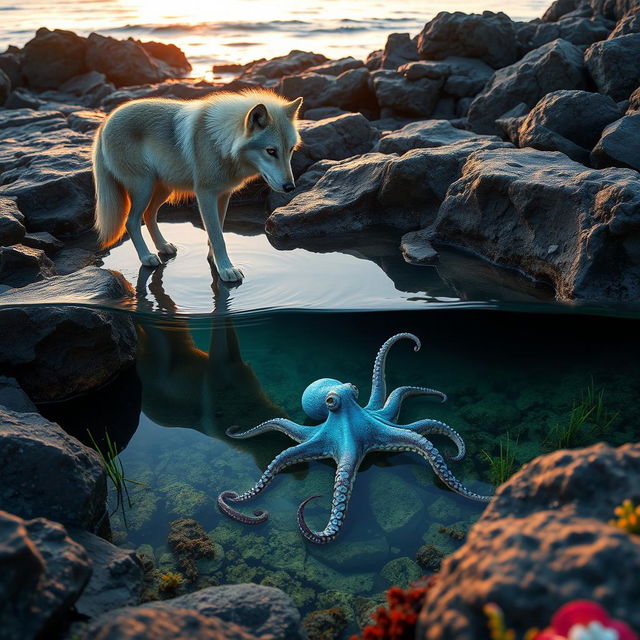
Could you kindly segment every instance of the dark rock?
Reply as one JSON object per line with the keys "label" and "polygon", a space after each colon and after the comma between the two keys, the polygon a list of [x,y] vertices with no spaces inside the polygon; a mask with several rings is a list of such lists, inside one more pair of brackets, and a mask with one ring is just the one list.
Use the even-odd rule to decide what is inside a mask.
{"label": "dark rock", "polygon": [[313,120],[315,121],[324,119],[331,118],[349,113],[350,112],[337,108],[339,107],[316,107],[318,108],[309,109],[304,111],[304,116],[305,120]]}
{"label": "dark rock", "polygon": [[471,128],[480,133],[499,133],[495,121],[520,102],[532,107],[547,93],[561,89],[586,89],[586,79],[581,48],[560,39],[556,40],[528,53],[522,60],[508,67],[498,70],[487,84],[483,92],[478,95],[470,105],[468,117]]}
{"label": "dark rock", "polygon": [[625,15],[636,8],[638,4],[637,0],[589,0],[591,10],[594,15],[602,15],[606,18],[616,21],[621,19]]}
{"label": "dark rock", "polygon": [[365,117],[358,113],[351,113],[311,123],[301,122],[300,133],[303,145],[293,154],[292,165],[295,177],[301,175],[313,164],[321,159],[339,160],[370,151],[379,138],[379,132]]}
{"label": "dark rock", "polygon": [[0,247],[0,283],[14,287],[22,287],[29,284],[52,276],[56,274],[55,266],[42,250],[28,247],[20,244]]}
{"label": "dark rock", "polygon": [[542,22],[554,22],[558,20],[563,16],[576,10],[583,4],[583,0],[554,0],[550,6],[546,10],[542,17]]}
{"label": "dark rock", "polygon": [[26,413],[37,412],[36,407],[14,378],[9,378],[4,376],[0,376],[0,405],[12,411],[20,413]]}
{"label": "dark rock", "polygon": [[634,91],[631,95],[629,99],[628,108],[628,112],[631,112],[640,110],[640,87]]}
{"label": "dark rock", "polygon": [[501,12],[497,13],[486,11],[481,14],[472,14],[441,12],[426,25],[418,37],[418,49],[420,56],[425,59],[441,59],[451,56],[458,56],[481,59],[493,68],[500,68],[514,63],[517,59],[517,45],[514,25],[510,18]]}
{"label": "dark rock", "polygon": [[437,260],[438,253],[431,244],[430,239],[430,231],[423,229],[424,230],[414,231],[404,234],[401,239],[400,250],[406,262],[419,264],[424,263],[431,263]]}
{"label": "dark rock", "polygon": [[640,58],[640,33],[619,37],[594,44],[588,48],[584,55],[586,66],[597,87],[599,92],[607,94],[617,101],[626,99],[640,83],[640,66],[637,62]]}
{"label": "dark rock", "polygon": [[94,617],[117,608],[139,604],[143,585],[143,572],[142,565],[136,553],[130,550],[120,548],[86,531],[71,529],[69,533],[73,540],[82,546],[87,554],[92,568],[91,578],[74,606],[79,614]]}
{"label": "dark rock", "polygon": [[591,18],[583,17],[568,17],[552,23],[544,22],[530,24],[529,28],[518,30],[518,38],[523,52],[528,52],[556,39],[560,38],[577,45],[589,45],[607,38],[613,25],[601,16],[596,16]]}
{"label": "dark rock", "polygon": [[56,29],[52,31],[44,27],[37,30],[35,37],[26,44],[22,52],[23,59],[22,66],[22,71],[30,88],[37,90],[53,89],[58,87],[69,79],[86,71],[85,56],[87,48],[87,40],[70,31]]}
{"label": "dark rock", "polygon": [[26,234],[21,241],[25,246],[42,250],[50,257],[60,250],[64,245],[62,242],[47,232],[34,232]]}
{"label": "dark rock", "polygon": [[0,508],[25,518],[44,517],[60,522],[65,525],[89,529],[95,525],[104,513],[106,498],[106,475],[99,455],[64,432],[57,424],[48,421],[37,413],[18,413],[0,407],[0,479]]}
{"label": "dark rock", "polygon": [[384,69],[395,70],[400,66],[408,62],[420,60],[415,39],[412,39],[408,33],[393,33],[388,36],[381,58],[380,65],[376,68]]}
{"label": "dark rock", "polygon": [[68,125],[70,129],[83,133],[93,131],[99,127],[105,117],[104,112],[100,111],[83,110],[72,113],[68,118]]}
{"label": "dark rock", "polygon": [[[635,629],[640,625],[640,612],[636,604],[640,598],[640,583],[635,578],[640,570],[640,546],[633,536],[609,524],[614,508],[627,497],[637,501],[640,482],[640,444],[631,444],[615,449],[602,443],[588,448],[573,451],[563,450],[535,459],[499,488],[494,499],[470,531],[463,547],[443,561],[438,580],[427,593],[416,637],[427,640],[479,640],[486,637],[486,618],[481,610],[487,602],[497,602],[507,614],[508,624],[519,638],[528,628],[548,622],[561,604],[578,599],[597,600],[613,618],[622,619]],[[625,571],[611,570],[624,565]]]}
{"label": "dark rock", "polygon": [[21,68],[21,64],[22,58],[21,54],[6,52],[0,54],[0,68],[8,77],[14,89],[23,86],[25,81]]}
{"label": "dark rock", "polygon": [[425,545],[422,545],[418,550],[416,554],[416,561],[423,569],[435,572],[439,571],[442,559],[444,558],[444,553],[432,544]]}
{"label": "dark rock", "polygon": [[335,60],[330,60],[327,62],[314,66],[308,68],[306,71],[327,75],[337,76],[349,70],[364,67],[363,61],[350,57],[347,57]]}
{"label": "dark rock", "polygon": [[618,21],[615,27],[609,36],[609,39],[640,32],[640,5],[633,10]]}
{"label": "dark rock", "polygon": [[496,125],[504,137],[517,146],[519,145],[519,130],[526,117],[530,111],[530,107],[523,103],[520,103],[507,112],[500,118],[496,119]]}
{"label": "dark rock", "polygon": [[293,50],[288,54],[264,61],[260,61],[251,66],[242,73],[240,78],[260,82],[266,80],[277,80],[286,76],[302,73],[311,67],[314,67],[329,61],[324,55],[298,50]]}
{"label": "dark rock", "polygon": [[[42,123],[45,121],[52,121],[46,124],[51,125],[55,128],[64,126],[63,122],[64,118],[63,114],[58,111],[39,111],[26,108],[17,110],[5,111],[0,110],[0,130],[11,128],[20,128],[38,123]],[[7,161],[3,158],[3,164]]]}
{"label": "dark rock", "polygon": [[144,50],[155,60],[164,63],[168,68],[167,73],[168,77],[179,77],[188,74],[192,67],[183,51],[175,45],[152,41],[144,42],[134,41],[141,45]]}
{"label": "dark rock", "polygon": [[382,62],[383,50],[381,49],[369,53],[365,61],[365,66],[371,71],[376,70],[381,68]]}
{"label": "dark rock", "polygon": [[307,615],[303,621],[303,625],[309,640],[337,640],[342,637],[342,632],[346,629],[348,622],[345,612],[340,607],[334,607],[330,609],[314,611]]}
{"label": "dark rock", "polygon": [[615,166],[622,167],[628,167],[640,171],[640,112],[635,112],[612,123],[605,128],[600,139],[595,146],[592,152],[591,157],[594,166],[599,167]]}
{"label": "dark rock", "polygon": [[401,73],[395,71],[379,70],[371,73],[373,87],[378,104],[382,110],[382,116],[396,115],[416,117],[427,117],[431,115],[438,101],[441,88],[443,84],[442,80],[434,80],[426,78],[410,81]]}
{"label": "dark rock", "polygon": [[96,256],[95,252],[76,247],[63,248],[55,257],[55,268],[58,275],[64,276],[78,271],[96,262]]}
{"label": "dark rock", "polygon": [[25,235],[24,216],[21,214],[14,201],[8,198],[0,197],[0,246],[6,246],[19,243],[23,240]]}
{"label": "dark rock", "polygon": [[69,93],[73,95],[81,96],[95,91],[107,82],[106,75],[97,71],[93,70],[71,78],[59,87],[60,93]]}
{"label": "dark rock", "polygon": [[53,637],[57,626],[67,614],[89,578],[91,571],[88,559],[82,547],[69,538],[61,525],[41,518],[25,520],[0,510],[0,556],[2,560],[2,571],[0,575],[0,637],[7,640],[34,640],[38,638]]}
{"label": "dark rock", "polygon": [[4,106],[11,92],[11,81],[9,77],[6,73],[0,69],[0,106]]}
{"label": "dark rock", "polygon": [[38,109],[45,103],[36,97],[29,91],[23,88],[19,88],[11,92],[3,106],[7,109]]}
{"label": "dark rock", "polygon": [[543,97],[523,121],[518,133],[518,146],[550,151],[561,151],[577,162],[589,163],[589,151],[596,143],[605,126],[621,116],[623,111],[609,96],[581,91],[565,91],[552,92]]}
{"label": "dark rock", "polygon": [[559,153],[522,149],[496,149],[473,154],[465,164],[461,178],[451,185],[434,223],[434,241],[458,246],[475,252],[493,262],[518,268],[533,278],[554,283],[557,298],[608,301],[633,301],[640,295],[640,263],[633,241],[640,227],[640,183],[637,172],[625,169],[590,170]]}
{"label": "dark rock", "polygon": [[58,276],[22,288],[8,291],[0,295],[0,323],[3,339],[0,343],[0,369],[16,379],[35,402],[49,401],[74,395],[99,386],[107,381],[119,371],[133,362],[136,339],[131,319],[124,315],[86,307],[38,306],[32,303],[66,304],[95,302],[105,304],[118,303],[131,296],[131,288],[122,277],[102,269],[89,267],[68,276]]}

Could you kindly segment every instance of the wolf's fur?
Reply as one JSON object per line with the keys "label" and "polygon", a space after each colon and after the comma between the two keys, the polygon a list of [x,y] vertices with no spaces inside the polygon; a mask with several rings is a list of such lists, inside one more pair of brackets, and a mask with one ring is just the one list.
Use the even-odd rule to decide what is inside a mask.
{"label": "wolf's fur", "polygon": [[290,164],[291,155],[299,140],[296,124],[302,97],[290,102],[272,92],[257,90],[240,93],[216,93],[204,99],[191,101],[146,99],[129,102],[113,111],[97,131],[93,148],[93,169],[97,200],[95,225],[103,247],[115,244],[128,231],[142,263],[149,266],[160,265],[160,257],[150,252],[142,236],[140,225],[142,218],[159,253],[174,255],[177,249],[165,240],[156,224],[157,211],[165,201],[195,194],[210,243],[210,254],[223,280],[240,280],[243,274],[229,261],[222,233],[222,227],[231,193],[252,178],[262,175],[272,189],[280,191],[293,189],[294,182]]}

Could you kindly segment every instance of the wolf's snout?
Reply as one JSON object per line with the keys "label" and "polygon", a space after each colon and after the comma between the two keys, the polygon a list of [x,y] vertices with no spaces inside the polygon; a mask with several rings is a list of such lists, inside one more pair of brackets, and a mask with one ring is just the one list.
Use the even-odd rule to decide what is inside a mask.
{"label": "wolf's snout", "polygon": [[295,185],[291,182],[289,182],[284,184],[283,183],[282,188],[283,190],[288,193],[294,190],[295,189]]}

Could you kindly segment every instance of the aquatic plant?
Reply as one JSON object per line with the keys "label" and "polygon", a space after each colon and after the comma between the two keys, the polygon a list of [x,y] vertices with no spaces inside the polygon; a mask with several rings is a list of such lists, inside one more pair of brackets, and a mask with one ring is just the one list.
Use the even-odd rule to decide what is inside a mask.
{"label": "aquatic plant", "polygon": [[640,505],[636,506],[635,507],[631,499],[625,499],[622,504],[614,509],[614,513],[617,517],[617,519],[611,519],[610,524],[628,533],[640,535]]}
{"label": "aquatic plant", "polygon": [[514,471],[516,464],[514,446],[518,440],[512,441],[508,432],[506,433],[506,441],[500,440],[499,442],[497,455],[493,455],[485,450],[481,452],[489,462],[489,477],[492,483],[499,485],[503,483],[510,478]]}
{"label": "aquatic plant", "polygon": [[166,572],[168,573],[161,574],[158,580],[158,592],[165,594],[173,594],[183,585],[183,577],[181,573]]}
{"label": "aquatic plant", "polygon": [[341,635],[348,623],[347,617],[344,611],[339,607],[333,607],[329,609],[314,611],[307,615],[303,621],[303,626],[308,636],[309,640],[337,640]]}
{"label": "aquatic plant", "polygon": [[515,640],[516,636],[515,632],[512,628],[507,628],[502,609],[494,603],[488,603],[483,606],[483,611],[487,619],[487,624],[489,631],[491,640]]}
{"label": "aquatic plant", "polygon": [[425,544],[420,547],[416,553],[416,561],[422,569],[435,572],[439,571],[441,562],[445,554],[433,544]]}
{"label": "aquatic plant", "polygon": [[215,554],[215,548],[213,543],[202,526],[194,519],[181,518],[170,523],[170,531],[168,537],[168,544],[177,560],[179,566],[189,582],[195,582],[199,576],[197,560],[207,558],[213,558]]}

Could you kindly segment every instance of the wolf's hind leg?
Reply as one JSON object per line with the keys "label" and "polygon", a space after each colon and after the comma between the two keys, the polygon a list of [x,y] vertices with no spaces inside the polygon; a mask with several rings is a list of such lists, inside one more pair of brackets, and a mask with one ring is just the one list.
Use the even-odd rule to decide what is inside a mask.
{"label": "wolf's hind leg", "polygon": [[176,246],[171,243],[167,242],[161,232],[157,223],[157,216],[158,210],[170,195],[170,190],[164,186],[157,184],[155,188],[151,199],[143,215],[144,222],[155,245],[159,253],[172,256],[178,252]]}
{"label": "wolf's hind leg", "polygon": [[141,226],[141,219],[151,200],[153,192],[154,184],[149,180],[141,179],[132,184],[124,185],[129,194],[131,201],[131,208],[127,219],[126,226],[127,231],[133,243],[142,264],[146,266],[155,267],[160,265],[161,261],[158,255],[151,252],[148,247],[142,235]]}

